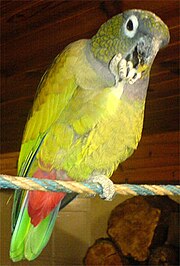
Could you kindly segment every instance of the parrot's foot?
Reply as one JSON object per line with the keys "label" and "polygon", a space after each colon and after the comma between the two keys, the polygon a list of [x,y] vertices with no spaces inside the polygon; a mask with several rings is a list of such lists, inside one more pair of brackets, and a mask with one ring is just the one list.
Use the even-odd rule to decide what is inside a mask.
{"label": "parrot's foot", "polygon": [[133,63],[132,62],[122,58],[122,56],[119,52],[119,54],[115,55],[111,61],[109,67],[110,70],[113,75],[114,75],[115,79],[115,85],[117,86],[119,82],[120,82],[123,80],[127,81],[130,84],[134,84],[137,80],[141,78],[141,72],[137,72],[139,71],[137,69],[133,67]]}
{"label": "parrot's foot", "polygon": [[120,63],[122,59],[122,55],[120,53],[116,55],[115,55],[110,62],[109,67],[110,70],[113,75],[114,75],[115,79],[115,84],[116,86],[119,82],[120,77],[119,76],[119,63]]}
{"label": "parrot's foot", "polygon": [[113,196],[114,196],[115,192],[114,184],[113,183],[110,179],[103,175],[99,175],[95,176],[92,176],[86,181],[90,183],[92,182],[93,183],[99,183],[102,187],[103,191],[101,195],[100,193],[100,197],[108,201],[112,200]]}
{"label": "parrot's foot", "polygon": [[141,77],[141,73],[136,70],[138,69],[134,68],[133,67],[133,63],[130,61],[128,61],[124,59],[123,58],[119,64],[119,76],[120,80],[126,80],[129,84],[133,84]]}

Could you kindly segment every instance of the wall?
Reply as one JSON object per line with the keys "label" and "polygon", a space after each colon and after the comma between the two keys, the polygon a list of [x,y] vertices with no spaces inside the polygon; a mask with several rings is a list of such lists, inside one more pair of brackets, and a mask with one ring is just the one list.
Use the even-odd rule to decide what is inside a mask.
{"label": "wall", "polygon": [[50,265],[53,266],[68,266],[82,265],[82,262],[88,247],[93,244],[96,239],[100,237],[106,237],[107,221],[111,211],[114,207],[127,198],[127,197],[118,196],[111,202],[106,202],[98,198],[90,199],[80,198],[75,200],[71,203],[59,213],[52,236],[48,244],[40,256],[36,260],[31,262],[25,261],[14,264],[9,258],[9,250],[11,234],[10,229],[11,210],[12,202],[12,192],[6,191],[0,192],[0,222],[1,226],[0,239],[0,248],[1,252],[0,261],[0,266],[10,266],[14,265],[21,266],[37,266],[41,265],[46,266]]}

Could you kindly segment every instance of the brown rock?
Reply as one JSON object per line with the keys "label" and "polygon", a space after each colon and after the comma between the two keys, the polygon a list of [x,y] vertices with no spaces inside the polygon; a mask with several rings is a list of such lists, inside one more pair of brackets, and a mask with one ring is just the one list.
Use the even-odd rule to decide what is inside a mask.
{"label": "brown rock", "polygon": [[108,228],[107,232],[108,234],[116,244],[125,256],[132,256],[136,260],[140,261],[144,261],[148,258],[149,254],[149,248],[151,245],[155,229],[158,223],[160,216],[161,211],[158,209],[153,207],[146,201],[144,197],[140,196],[126,200],[115,208],[112,212],[108,222]]}
{"label": "brown rock", "polygon": [[89,248],[87,252],[84,260],[84,264],[87,266],[91,266],[95,265],[102,266],[111,266],[109,265],[118,266],[122,266],[129,265],[124,259],[122,255],[116,249],[116,248],[110,239],[105,239],[101,238],[101,239],[96,240],[94,244]]}

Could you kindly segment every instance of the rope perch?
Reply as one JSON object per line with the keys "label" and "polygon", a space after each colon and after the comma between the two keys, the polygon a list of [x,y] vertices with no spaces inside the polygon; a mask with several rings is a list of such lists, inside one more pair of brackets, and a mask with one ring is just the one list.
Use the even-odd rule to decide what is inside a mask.
{"label": "rope perch", "polygon": [[[35,190],[46,191],[61,192],[65,192],[70,193],[75,192],[79,194],[88,194],[93,195],[102,193],[102,189],[101,185],[93,183],[80,182],[70,181],[52,180],[46,179],[41,179],[26,177],[21,177],[5,175],[0,174],[0,189],[16,189]],[[146,185],[124,184],[114,184],[116,193],[123,195],[131,195],[135,196],[140,195],[167,195],[171,196],[176,195],[180,195],[180,185]]]}

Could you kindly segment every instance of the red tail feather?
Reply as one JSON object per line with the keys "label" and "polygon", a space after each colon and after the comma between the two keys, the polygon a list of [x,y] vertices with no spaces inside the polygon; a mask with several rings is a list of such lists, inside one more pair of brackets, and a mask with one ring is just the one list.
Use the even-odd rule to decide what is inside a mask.
{"label": "red tail feather", "polygon": [[[50,192],[34,191],[30,191],[29,193],[28,206],[28,211],[29,215],[31,218],[31,223],[35,226],[36,226],[53,210],[59,203],[64,197],[67,193],[59,192]],[[56,178],[55,174],[51,173],[47,173],[39,169],[35,172],[34,177],[40,178],[44,178],[43,177],[47,179],[56,179]]]}

